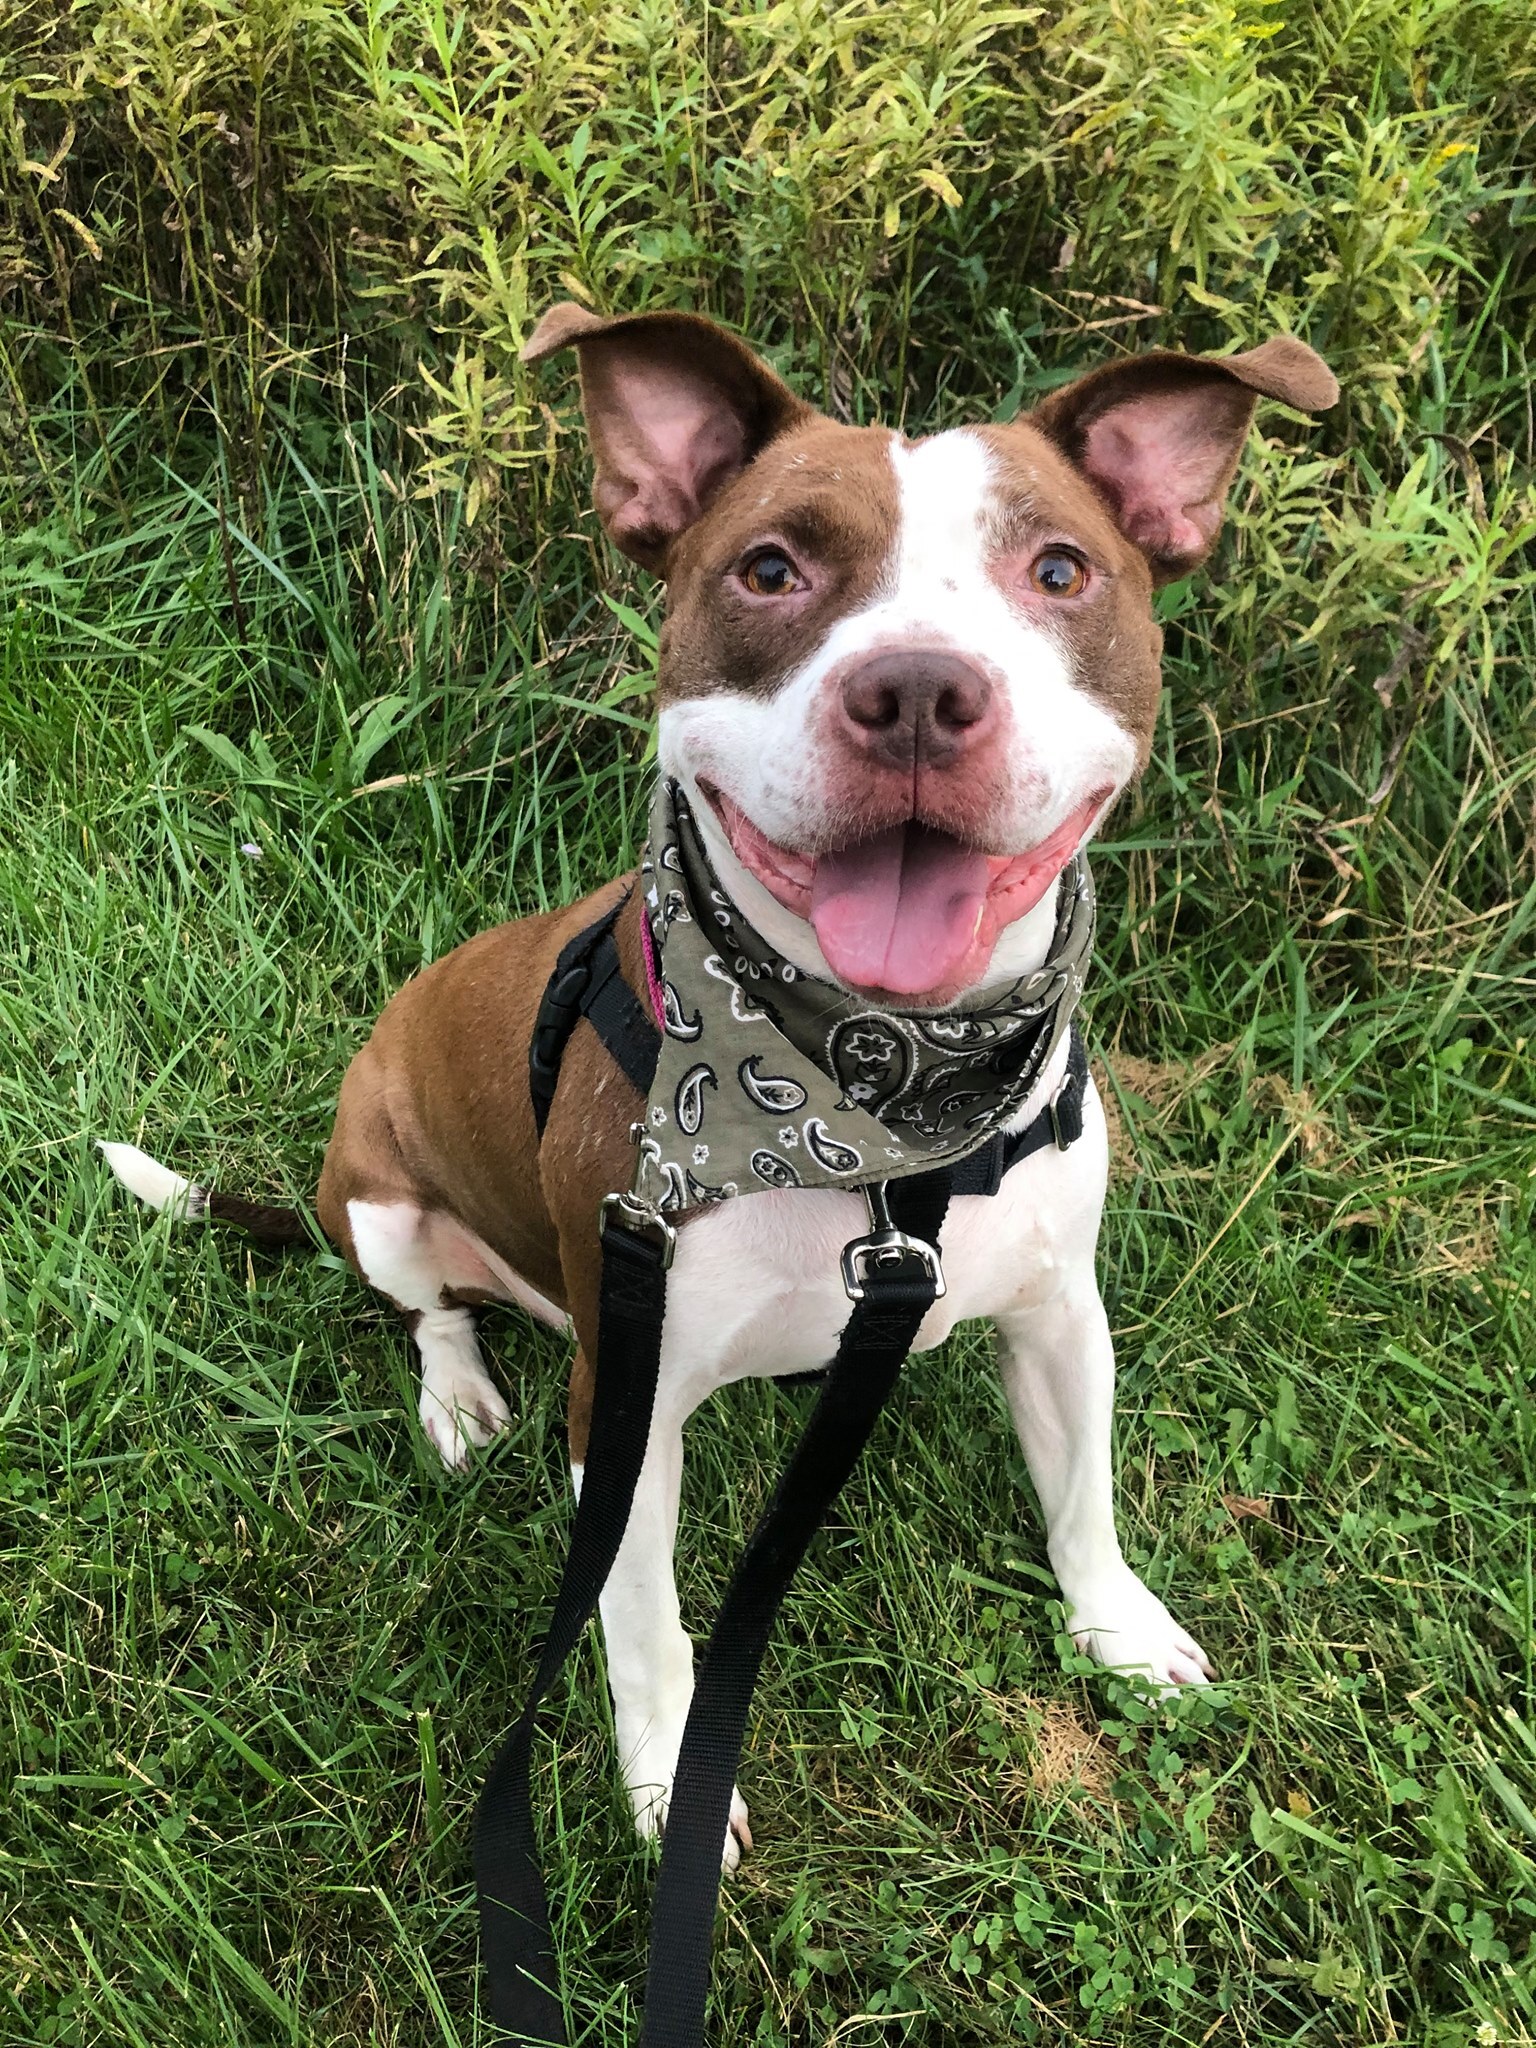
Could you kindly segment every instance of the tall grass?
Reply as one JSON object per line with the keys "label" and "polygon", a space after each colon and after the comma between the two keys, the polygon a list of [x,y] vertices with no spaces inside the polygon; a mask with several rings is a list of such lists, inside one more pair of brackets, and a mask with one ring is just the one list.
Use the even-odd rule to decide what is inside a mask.
{"label": "tall grass", "polygon": [[599,304],[689,303],[735,318],[843,405],[865,375],[897,409],[949,382],[976,394],[1039,387],[1096,332],[1109,347],[1176,336],[1219,346],[1281,325],[1310,335],[1350,382],[1359,429],[1402,433],[1441,334],[1465,326],[1506,264],[1499,325],[1518,337],[1530,315],[1528,198],[1520,175],[1534,67],[1528,11],[1505,0],[1282,7],[1277,0],[1095,0],[1056,11],[977,0],[895,0],[879,9],[802,0],[723,11],[659,0],[620,10],[582,0],[452,8],[433,0],[95,0],[17,0],[0,26],[0,127],[6,147],[0,238],[13,433],[54,396],[62,368],[103,429],[125,402],[159,409],[159,430],[213,423],[254,474],[273,391],[382,366],[420,443],[413,481],[493,480],[538,458],[547,423],[514,357],[532,316],[558,292]]}
{"label": "tall grass", "polygon": [[[0,1841],[0,2040],[70,2045],[473,2041],[467,1808],[550,1592],[564,1529],[558,1345],[505,1318],[494,1331],[518,1423],[467,1487],[449,1487],[419,1448],[399,1332],[339,1271],[148,1227],[102,1186],[89,1138],[132,1134],[237,1184],[308,1199],[342,1065],[399,979],[494,917],[569,899],[634,856],[658,597],[596,538],[570,385],[518,367],[520,339],[549,300],[701,306],[741,325],[818,404],[912,429],[1013,414],[1077,369],[1125,349],[1306,335],[1341,372],[1345,399],[1320,428],[1262,415],[1217,562],[1163,594],[1168,686],[1151,773],[1104,845],[1092,1029],[1123,1138],[1103,1261],[1124,1376],[1120,1503],[1132,1558],[1216,1652],[1231,1685],[1164,1721],[1062,1649],[1016,1449],[974,1336],[923,1363],[809,1574],[768,1674],[746,1774],[761,1849],[728,1899],[716,1982],[721,2043],[1366,2041],[1456,2048],[1536,2040],[1536,1694],[1532,1657],[1536,819],[1531,10],[1515,0],[1109,0],[1009,8],[984,0],[598,5],[595,0],[12,0],[0,20],[0,1169],[0,1554],[17,1597],[0,1637],[0,1753],[16,1765]],[[594,2042],[631,2039],[645,1890],[591,1684],[567,1703],[550,1826],[576,2011]],[[783,1446],[793,1395],[718,1402],[691,1462],[683,1566],[689,1619],[700,1621]]]}
{"label": "tall grass", "polygon": [[[1503,749],[1484,729],[1497,654],[1486,621],[1515,599],[1531,533],[1529,357],[1534,292],[1529,137],[1536,45],[1529,9],[1503,1],[1281,5],[1278,0],[1097,0],[1055,11],[975,0],[898,0],[878,10],[806,0],[722,12],[660,0],[623,10],[572,0],[516,8],[385,0],[21,0],[0,20],[0,429],[8,518],[39,578],[66,552],[73,582],[134,554],[149,503],[174,522],[203,500],[218,507],[216,582],[238,635],[283,515],[272,480],[290,459],[346,476],[360,572],[337,612],[386,654],[411,623],[370,586],[383,523],[411,534],[390,556],[416,565],[425,546],[498,609],[505,566],[532,562],[580,516],[584,479],[566,391],[533,382],[515,358],[532,316],[561,293],[601,304],[691,303],[739,322],[835,413],[924,422],[1015,410],[1088,359],[1152,343],[1221,348],[1283,327],[1311,338],[1345,379],[1344,407],[1303,452],[1256,467],[1218,594],[1172,600],[1188,632],[1220,637],[1250,713],[1279,665],[1344,736],[1350,781],[1366,796],[1388,777],[1388,813],[1443,842],[1456,766]],[[1436,808],[1402,763],[1425,720],[1448,714],[1452,762]],[[1518,841],[1519,788],[1499,813]]]}

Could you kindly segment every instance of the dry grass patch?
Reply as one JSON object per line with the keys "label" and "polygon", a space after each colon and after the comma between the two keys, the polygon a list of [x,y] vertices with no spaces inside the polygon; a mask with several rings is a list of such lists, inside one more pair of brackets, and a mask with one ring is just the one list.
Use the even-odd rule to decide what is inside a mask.
{"label": "dry grass patch", "polygon": [[1085,1720],[1070,1699],[1026,1694],[988,1695],[989,1706],[1004,1727],[1021,1736],[1028,1746],[1027,1761],[998,1773],[996,1783],[1000,1795],[1008,1801],[1032,1799],[1058,1803],[1076,1790],[1097,1801],[1107,1801],[1117,1772],[1116,1754],[1097,1727]]}
{"label": "dry grass patch", "polygon": [[1050,1796],[1074,1787],[1098,1798],[1107,1797],[1115,1774],[1113,1755],[1098,1728],[1085,1723],[1071,1704],[1060,1698],[1026,1702],[1033,1725],[1033,1751],[1029,1768],[1030,1787],[1037,1795]]}
{"label": "dry grass patch", "polygon": [[1428,1279],[1477,1279],[1503,1266],[1507,1241],[1507,1218],[1517,1193],[1511,1185],[1496,1182],[1459,1193],[1455,1206],[1436,1215],[1420,1210],[1424,1239],[1418,1261],[1418,1271]]}
{"label": "dry grass patch", "polygon": [[1138,1158],[1122,1097],[1134,1097],[1139,1105],[1136,1125],[1166,1131],[1182,1103],[1229,1057],[1234,1047],[1229,1042],[1215,1045],[1191,1061],[1159,1061],[1120,1051],[1100,1053],[1094,1069],[1108,1125],[1112,1180],[1127,1178],[1137,1170]]}
{"label": "dry grass patch", "polygon": [[[1160,1061],[1122,1052],[1101,1054],[1095,1072],[1108,1124],[1112,1179],[1127,1179],[1141,1163],[1122,1097],[1134,1098],[1135,1130],[1167,1133],[1185,1102],[1233,1057],[1234,1044],[1223,1041],[1189,1061]],[[1343,1149],[1342,1135],[1333,1114],[1318,1103],[1310,1083],[1295,1087],[1277,1072],[1253,1076],[1246,1084],[1247,1101],[1256,1110],[1280,1119],[1308,1163],[1321,1168],[1339,1164]]]}
{"label": "dry grass patch", "polygon": [[1255,1108],[1276,1114],[1286,1126],[1305,1159],[1318,1167],[1336,1163],[1340,1148],[1338,1131],[1331,1117],[1317,1105],[1313,1089],[1308,1083],[1295,1088],[1279,1074],[1257,1075],[1249,1085],[1248,1098]]}

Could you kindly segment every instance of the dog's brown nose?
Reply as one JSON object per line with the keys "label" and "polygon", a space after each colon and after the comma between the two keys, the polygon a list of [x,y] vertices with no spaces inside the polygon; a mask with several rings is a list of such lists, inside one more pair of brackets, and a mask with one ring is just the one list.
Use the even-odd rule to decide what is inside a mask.
{"label": "dog's brown nose", "polygon": [[864,752],[895,768],[948,767],[989,735],[997,716],[989,680],[961,656],[943,650],[895,650],[872,656],[850,672],[841,686],[846,736]]}

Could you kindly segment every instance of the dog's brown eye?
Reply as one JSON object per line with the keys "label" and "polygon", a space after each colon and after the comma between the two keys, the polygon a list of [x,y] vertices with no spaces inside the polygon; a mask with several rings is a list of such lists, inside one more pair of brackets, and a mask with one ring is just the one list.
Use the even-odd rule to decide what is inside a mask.
{"label": "dog's brown eye", "polygon": [[1086,567],[1078,557],[1060,548],[1042,552],[1031,565],[1030,576],[1034,588],[1043,594],[1054,597],[1073,597],[1081,592],[1087,581]]}
{"label": "dog's brown eye", "polygon": [[781,551],[766,549],[752,556],[741,571],[742,581],[753,594],[766,597],[779,597],[791,594],[802,587],[802,580],[791,561]]}

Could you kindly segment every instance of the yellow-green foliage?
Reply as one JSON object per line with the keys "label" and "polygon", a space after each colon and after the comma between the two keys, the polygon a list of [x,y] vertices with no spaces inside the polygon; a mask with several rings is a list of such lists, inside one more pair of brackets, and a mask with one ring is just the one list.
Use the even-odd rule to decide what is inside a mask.
{"label": "yellow-green foliage", "polygon": [[1532,73],[1530,10],[1518,0],[1091,0],[1057,9],[973,0],[787,0],[715,10],[684,0],[533,0],[77,0],[14,0],[0,27],[0,311],[38,341],[12,336],[4,372],[17,431],[57,373],[43,336],[97,337],[72,366],[98,403],[157,399],[173,418],[210,403],[230,443],[250,450],[274,383],[340,374],[339,336],[392,380],[419,436],[419,484],[471,478],[477,512],[504,468],[542,447],[547,427],[515,354],[532,316],[561,293],[604,306],[671,301],[714,309],[776,345],[846,405],[868,377],[888,403],[1011,362],[998,323],[1039,327],[1044,361],[1148,338],[1244,342],[1279,325],[1310,335],[1354,386],[1357,406],[1400,422],[1446,300],[1469,290],[1508,226]]}
{"label": "yellow-green foliage", "polygon": [[[294,448],[340,424],[354,459],[364,418],[377,503],[432,505],[450,577],[497,579],[573,526],[584,495],[568,382],[529,376],[517,350],[541,309],[570,295],[600,307],[688,304],[731,319],[835,413],[932,423],[1011,412],[1105,353],[1156,344],[1222,349],[1286,329],[1311,339],[1341,375],[1346,401],[1323,429],[1251,468],[1228,543],[1240,569],[1168,613],[1250,679],[1282,649],[1325,692],[1387,680],[1347,723],[1359,786],[1378,789],[1407,742],[1378,718],[1408,668],[1423,682],[1411,720],[1442,698],[1478,738],[1499,655],[1489,621],[1516,591],[1536,522],[1529,485],[1533,214],[1528,169],[1536,16],[1525,0],[1070,0],[1057,8],[982,0],[770,0],[719,9],[679,0],[126,0],[14,0],[0,30],[0,449],[23,520],[50,506],[75,546],[97,517],[132,531],[169,471],[251,535],[274,517],[269,435]],[[415,634],[411,537],[393,549],[397,639]],[[220,528],[230,604],[242,612],[228,528]],[[1512,835],[1526,775],[1507,778]]]}

